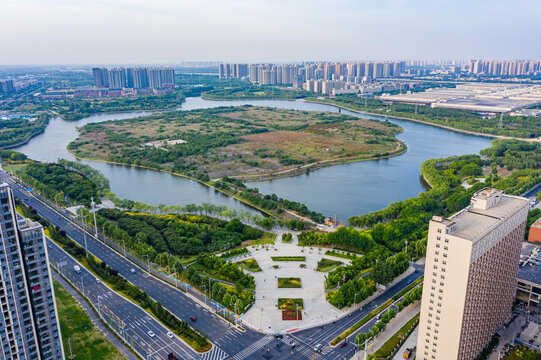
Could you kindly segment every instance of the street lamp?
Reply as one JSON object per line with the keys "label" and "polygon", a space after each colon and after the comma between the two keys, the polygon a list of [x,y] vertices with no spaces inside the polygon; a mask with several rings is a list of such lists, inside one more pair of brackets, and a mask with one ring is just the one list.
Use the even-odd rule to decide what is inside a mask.
{"label": "street lamp", "polygon": [[103,297],[100,295],[97,296],[98,304],[98,309],[99,317],[102,318],[101,311],[101,304],[100,299]]}
{"label": "street lamp", "polygon": [[95,203],[93,199],[93,197],[91,197],[91,204],[94,220],[95,233],[95,237],[99,239],[98,234],[98,229],[96,221],[95,207]]}
{"label": "street lamp", "polygon": [[89,257],[88,252],[86,237],[86,232],[85,221],[83,211],[83,207],[81,204],[81,216],[83,224],[83,230],[84,242],[86,255],[87,259]]}
{"label": "street lamp", "polygon": [[84,277],[85,277],[89,274],[84,274],[84,276],[81,272],[81,289],[84,296],[85,294],[84,287],[84,283],[83,281]]}
{"label": "street lamp", "polygon": [[149,255],[147,254],[148,255],[144,255],[142,256],[147,257],[147,265],[148,271],[150,274],[150,266],[149,259]]}

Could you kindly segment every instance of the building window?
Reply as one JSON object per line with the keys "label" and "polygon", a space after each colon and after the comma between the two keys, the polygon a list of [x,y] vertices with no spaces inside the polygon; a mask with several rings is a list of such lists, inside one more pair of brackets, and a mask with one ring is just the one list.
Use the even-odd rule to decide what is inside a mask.
{"label": "building window", "polygon": [[440,248],[440,244],[438,242],[436,245],[436,248]]}
{"label": "building window", "polygon": [[448,250],[448,246],[444,246],[444,250]]}
{"label": "building window", "polygon": [[437,230],[438,233],[441,233],[442,231],[441,227],[440,229],[439,227]]}
{"label": "building window", "polygon": [[449,239],[446,238],[445,241],[445,243],[449,243]]}

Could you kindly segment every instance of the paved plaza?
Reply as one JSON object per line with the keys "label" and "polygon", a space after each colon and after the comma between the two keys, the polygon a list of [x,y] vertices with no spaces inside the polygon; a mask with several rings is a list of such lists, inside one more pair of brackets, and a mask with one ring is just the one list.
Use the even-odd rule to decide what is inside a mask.
{"label": "paved plaza", "polygon": [[[319,324],[331,322],[347,313],[347,309],[340,311],[325,300],[325,288],[324,283],[327,272],[320,272],[315,270],[319,261],[324,257],[330,259],[342,261],[345,265],[351,261],[330,256],[325,254],[326,249],[320,249],[316,247],[302,247],[298,246],[297,234],[293,233],[293,241],[289,243],[282,243],[282,237],[283,233],[279,233],[274,245],[250,246],[251,254],[263,271],[251,273],[255,277],[256,291],[256,301],[249,311],[243,317],[243,321],[253,328],[266,333],[281,333],[311,327]],[[303,298],[304,308],[302,315],[302,320],[282,320],[282,313],[278,308],[278,298]],[[278,279],[286,277],[297,277],[301,279],[301,288],[278,288]],[[306,261],[272,261],[271,256],[306,256]],[[300,264],[305,264],[305,268],[301,268]],[[278,265],[277,270],[272,266]]]}

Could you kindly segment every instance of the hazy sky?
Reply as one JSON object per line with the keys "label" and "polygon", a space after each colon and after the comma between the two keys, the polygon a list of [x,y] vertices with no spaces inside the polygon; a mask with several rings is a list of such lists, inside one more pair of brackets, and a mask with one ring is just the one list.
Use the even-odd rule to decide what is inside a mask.
{"label": "hazy sky", "polygon": [[541,0],[279,0],[0,0],[0,64],[131,64],[176,63],[180,61],[279,62],[310,60],[418,59],[462,59],[541,58]]}

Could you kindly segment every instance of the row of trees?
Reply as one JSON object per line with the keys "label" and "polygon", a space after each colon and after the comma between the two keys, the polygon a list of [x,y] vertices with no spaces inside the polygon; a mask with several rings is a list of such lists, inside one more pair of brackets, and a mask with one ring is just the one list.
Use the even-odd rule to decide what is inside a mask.
{"label": "row of trees", "polygon": [[[378,335],[381,331],[385,329],[386,325],[398,314],[395,308],[391,307],[383,314],[377,323],[373,326],[371,330],[366,333],[359,333],[356,338],[356,343],[362,344],[366,341]],[[399,312],[401,311],[410,304],[421,299],[422,295],[422,286],[413,288],[413,289],[406,294],[401,302],[397,303],[396,306]]]}

